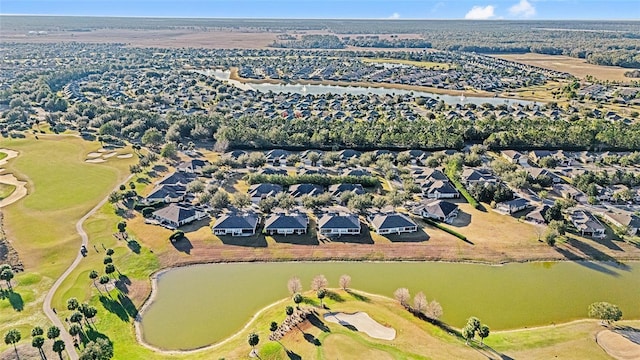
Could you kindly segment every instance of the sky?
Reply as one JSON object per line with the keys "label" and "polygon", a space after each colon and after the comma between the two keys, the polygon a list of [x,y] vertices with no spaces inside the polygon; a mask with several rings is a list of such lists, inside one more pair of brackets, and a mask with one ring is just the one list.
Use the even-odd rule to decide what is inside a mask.
{"label": "sky", "polygon": [[555,20],[571,19],[588,20],[640,20],[640,0],[0,0],[0,14],[67,15],[167,17],[251,18],[290,18],[373,19],[448,19],[497,20],[501,19],[514,20],[520,19]]}

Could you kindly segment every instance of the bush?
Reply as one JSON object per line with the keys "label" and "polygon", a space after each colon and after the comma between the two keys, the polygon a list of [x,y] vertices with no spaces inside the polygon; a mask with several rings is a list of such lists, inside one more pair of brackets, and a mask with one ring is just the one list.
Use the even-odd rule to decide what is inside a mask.
{"label": "bush", "polygon": [[452,235],[453,235],[462,240],[465,241],[467,240],[466,236],[463,235],[447,227],[446,227],[439,223],[429,219],[424,219],[424,221],[431,225],[440,229]]}
{"label": "bush", "polygon": [[177,230],[168,238],[173,242],[177,241],[183,238],[184,238],[185,235],[183,231]]}
{"label": "bush", "polygon": [[119,232],[124,232],[126,228],[126,222],[122,221],[117,224],[117,229],[118,227]]}
{"label": "bush", "polygon": [[153,207],[146,207],[142,209],[142,214],[145,218],[150,216],[155,210],[155,208]]}

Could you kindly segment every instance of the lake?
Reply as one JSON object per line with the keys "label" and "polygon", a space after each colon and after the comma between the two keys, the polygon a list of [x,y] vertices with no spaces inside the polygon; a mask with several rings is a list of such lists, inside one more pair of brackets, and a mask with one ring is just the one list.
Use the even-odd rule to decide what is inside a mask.
{"label": "lake", "polygon": [[581,262],[546,262],[520,263],[497,266],[473,264],[429,262],[319,262],[315,263],[246,263],[198,265],[170,270],[159,276],[156,300],[142,316],[143,336],[148,343],[166,349],[191,349],[221,341],[242,328],[259,309],[288,296],[287,281],[292,276],[300,276],[305,290],[309,288],[311,279],[318,274],[325,274],[331,287],[336,287],[341,274],[350,274],[354,289],[392,297],[395,289],[406,286],[413,295],[422,290],[429,300],[435,299],[442,305],[444,312],[442,320],[457,327],[462,327],[469,316],[477,316],[494,330],[526,327],[565,322],[586,317],[588,304],[597,301],[606,301],[620,305],[625,319],[640,318],[640,263],[635,262],[625,267],[607,263]]}
{"label": "lake", "polygon": [[398,89],[393,89],[381,87],[335,86],[337,85],[313,85],[291,84],[267,84],[269,83],[255,84],[245,83],[235,80],[230,80],[230,72],[225,70],[204,70],[196,72],[209,76],[213,76],[218,80],[226,82],[243,90],[252,90],[265,92],[311,94],[315,95],[331,93],[334,94],[350,94],[354,95],[367,94],[374,94],[382,96],[387,95],[402,95],[409,94],[416,97],[427,97],[442,100],[448,104],[461,104],[472,103],[478,105],[485,103],[489,103],[495,105],[517,103],[525,105],[532,104],[532,101],[516,99],[509,99],[493,97],[465,97],[433,93],[429,92]]}

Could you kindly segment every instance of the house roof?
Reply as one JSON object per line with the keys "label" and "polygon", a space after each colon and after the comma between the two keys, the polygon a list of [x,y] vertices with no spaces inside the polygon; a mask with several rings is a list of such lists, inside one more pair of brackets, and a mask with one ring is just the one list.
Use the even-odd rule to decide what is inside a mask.
{"label": "house roof", "polygon": [[544,205],[544,206],[536,208],[536,209],[527,214],[525,218],[529,220],[534,220],[540,222],[546,223],[545,215],[550,208],[548,205]]}
{"label": "house roof", "polygon": [[287,173],[286,169],[269,167],[266,167],[261,169],[257,172],[260,174],[267,175],[286,175]]}
{"label": "house roof", "polygon": [[306,229],[308,222],[308,217],[304,214],[271,214],[265,221],[265,230],[286,229]]}
{"label": "house roof", "polygon": [[318,221],[319,228],[324,229],[332,228],[339,229],[360,229],[360,224],[359,220],[357,216],[352,214],[324,214]]}
{"label": "house roof", "polygon": [[391,213],[389,214],[377,214],[371,217],[371,222],[374,227],[379,230],[416,226],[415,222],[414,222],[404,214],[396,213]]}
{"label": "house roof", "polygon": [[521,198],[515,198],[515,199],[503,202],[497,205],[500,206],[507,206],[511,208],[518,208],[522,207],[527,206],[529,205],[529,201],[527,199]]}
{"label": "house roof", "polygon": [[617,223],[623,226],[627,226],[634,229],[640,229],[640,218],[633,214],[617,212],[606,212],[605,216]]}
{"label": "house roof", "polygon": [[161,185],[168,185],[177,184],[186,185],[195,180],[197,177],[195,174],[182,172],[174,172],[161,180],[156,184]]}
{"label": "house roof", "polygon": [[467,168],[462,172],[461,177],[465,182],[474,181],[495,182],[497,179],[490,173],[481,171],[476,169]]}
{"label": "house roof", "polygon": [[265,155],[266,155],[267,159],[282,159],[287,157],[290,153],[289,151],[280,149],[269,150]]}
{"label": "house roof", "polygon": [[360,152],[355,150],[350,149],[346,149],[339,152],[339,154],[340,158],[343,160],[349,159],[353,157],[359,158],[361,154]]}
{"label": "house roof", "polygon": [[322,186],[314,184],[297,184],[289,186],[289,193],[295,197],[299,197],[305,195],[318,195],[324,192],[324,190]]}
{"label": "house roof", "polygon": [[343,174],[346,176],[351,176],[360,177],[367,176],[371,176],[371,173],[366,170],[362,169],[346,169]]}
{"label": "house roof", "polygon": [[194,216],[196,213],[195,209],[176,204],[171,204],[153,212],[153,216],[170,221],[174,223],[179,223],[189,218]]}
{"label": "house roof", "polygon": [[163,199],[168,196],[174,198],[184,195],[186,192],[186,187],[182,185],[162,185],[157,188],[150,194],[145,198],[149,200],[158,199]]}
{"label": "house roof", "polygon": [[429,186],[428,191],[429,193],[438,192],[444,194],[458,193],[458,192],[453,185],[447,181],[444,181],[439,180],[435,181]]}
{"label": "house roof", "polygon": [[258,221],[258,215],[254,213],[250,212],[249,213],[239,214],[226,214],[217,219],[215,223],[212,227],[212,229],[255,229],[257,225]]}
{"label": "house roof", "polygon": [[338,196],[344,192],[346,192],[350,191],[355,193],[356,194],[363,194],[365,193],[364,189],[361,184],[360,184],[341,183],[343,184],[336,184],[332,185],[329,187],[329,191],[332,195],[337,196]]}
{"label": "house roof", "polygon": [[574,225],[578,230],[583,231],[587,231],[604,230],[605,228],[598,219],[597,219],[589,212],[581,210],[576,210],[571,215],[571,220]]}
{"label": "house roof", "polygon": [[450,214],[458,210],[458,205],[453,203],[441,200],[438,200],[422,205],[423,209],[429,213],[444,218],[448,217]]}
{"label": "house roof", "polygon": [[196,170],[208,165],[210,164],[207,160],[197,159],[191,159],[191,160],[180,163],[177,167],[179,169],[184,169],[189,168],[193,170]]}
{"label": "house roof", "polygon": [[247,193],[252,197],[270,196],[274,196],[278,193],[283,191],[283,187],[277,184],[266,183],[257,184],[251,185]]}

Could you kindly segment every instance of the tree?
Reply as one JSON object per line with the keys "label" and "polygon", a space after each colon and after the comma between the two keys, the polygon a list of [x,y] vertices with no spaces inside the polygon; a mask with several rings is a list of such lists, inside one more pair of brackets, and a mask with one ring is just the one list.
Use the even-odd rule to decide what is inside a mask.
{"label": "tree", "polygon": [[480,327],[481,323],[479,319],[476,317],[470,317],[467,321],[467,326],[469,326],[472,330],[473,328],[474,333],[478,331]]}
{"label": "tree", "polygon": [[90,341],[85,347],[82,353],[79,358],[81,360],[107,360],[113,358],[113,346],[111,342],[107,339],[103,338],[98,338],[94,341]]}
{"label": "tree", "polygon": [[106,255],[108,256],[112,256],[114,254],[114,250],[111,248],[110,248],[106,250]]}
{"label": "tree", "polygon": [[39,326],[35,326],[31,331],[31,336],[33,337],[40,336],[44,334],[44,330]]}
{"label": "tree", "polygon": [[320,160],[320,154],[314,151],[308,153],[307,158],[311,163],[312,166],[316,166],[318,161]]}
{"label": "tree", "polygon": [[294,311],[293,307],[289,306],[288,305],[285,309],[285,311],[286,315],[290,316],[292,315]]}
{"label": "tree", "polygon": [[274,321],[273,320],[270,324],[270,330],[271,332],[275,332],[278,328],[278,323]]}
{"label": "tree", "polygon": [[100,293],[100,289],[97,287],[96,280],[99,276],[98,272],[94,270],[92,270],[89,274],[89,278],[91,279],[93,283],[96,288]]}
{"label": "tree", "polygon": [[12,290],[11,282],[12,278],[13,280],[14,274],[10,265],[4,264],[0,266],[0,280],[4,280],[7,284],[7,286],[10,291]]}
{"label": "tree", "polygon": [[142,144],[145,145],[155,147],[161,145],[164,141],[164,137],[163,139],[162,133],[155,128],[151,128],[146,130],[141,139]]}
{"label": "tree", "polygon": [[42,347],[44,345],[45,339],[44,337],[40,336],[35,336],[32,340],[32,345],[33,347],[38,349],[39,352],[41,357],[44,358]]}
{"label": "tree", "polygon": [[345,274],[346,275],[342,275],[339,280],[339,287],[346,291],[349,287],[351,282],[351,278],[350,276]]}
{"label": "tree", "polygon": [[125,232],[127,224],[125,223],[127,222],[122,221],[118,223],[117,226],[119,232]]}
{"label": "tree", "polygon": [[103,264],[109,264],[113,263],[113,259],[109,256],[105,256],[103,260]]}
{"label": "tree", "polygon": [[258,334],[254,333],[251,333],[248,337],[248,344],[254,349],[251,351],[255,351],[255,346],[257,346],[260,340]]}
{"label": "tree", "polygon": [[299,308],[299,304],[303,301],[303,297],[300,293],[296,293],[293,297],[293,300],[297,307],[298,308]]}
{"label": "tree", "polygon": [[56,340],[53,344],[52,346],[52,350],[57,353],[58,353],[60,360],[62,360],[62,353],[65,349],[66,348],[65,344],[63,340]]}
{"label": "tree", "polygon": [[315,291],[317,291],[321,289],[326,288],[328,284],[328,281],[324,275],[318,275],[313,278],[313,279],[311,283],[311,289]]}
{"label": "tree", "polygon": [[468,325],[462,329],[462,335],[465,339],[466,340],[465,343],[466,344],[468,345],[470,340],[474,338],[475,334],[475,330],[471,327]]}
{"label": "tree", "polygon": [[60,329],[56,326],[52,326],[48,328],[47,333],[47,338],[50,339],[54,339],[60,336]]}
{"label": "tree", "polygon": [[237,193],[235,194],[232,202],[234,206],[241,209],[245,208],[251,205],[251,200],[247,193]]}
{"label": "tree", "polygon": [[110,263],[105,266],[105,272],[108,276],[109,275],[115,272],[115,266],[111,263]]}
{"label": "tree", "polygon": [[394,296],[397,301],[402,305],[406,307],[407,307],[410,296],[409,290],[406,288],[399,288],[394,292]]}
{"label": "tree", "polygon": [[426,309],[428,303],[425,294],[422,292],[420,292],[416,294],[414,298],[413,311],[417,313],[423,313]]}
{"label": "tree", "polygon": [[177,149],[175,144],[173,143],[166,143],[162,148],[160,152],[160,156],[164,158],[174,158],[177,154]]}
{"label": "tree", "polygon": [[301,282],[299,278],[294,276],[295,277],[290,278],[287,285],[288,289],[291,294],[295,294],[301,292],[302,290],[302,286]]}
{"label": "tree", "polygon": [[622,312],[617,305],[611,304],[607,302],[596,302],[589,305],[588,310],[588,317],[600,319],[604,323],[611,324],[612,322],[619,321],[622,317]]}
{"label": "tree", "polygon": [[106,275],[104,275],[100,277],[99,282],[101,284],[104,286],[105,292],[107,292],[107,294],[109,294],[108,289],[106,285],[110,282],[110,277]]}
{"label": "tree", "polygon": [[80,325],[76,324],[72,324],[69,329],[69,334],[74,337],[79,336],[82,331],[82,329]]}
{"label": "tree", "polygon": [[73,313],[72,313],[70,317],[69,316],[69,321],[80,324],[84,318],[81,312],[77,311]]}
{"label": "tree", "polygon": [[222,209],[227,207],[229,203],[229,196],[227,192],[223,190],[218,190],[212,197],[210,201],[210,204],[213,208],[218,209]]}
{"label": "tree", "polygon": [[430,318],[434,320],[438,320],[443,314],[443,310],[441,305],[435,300],[432,300],[427,306],[425,311],[425,315]]}
{"label": "tree", "polygon": [[74,297],[67,299],[67,309],[70,310],[74,310],[78,309],[79,305],[78,299]]}
{"label": "tree", "polygon": [[486,324],[482,324],[479,329],[478,334],[480,336],[481,340],[481,344],[483,344],[483,342],[484,338],[488,337],[490,333],[490,329]]}
{"label": "tree", "polygon": [[317,290],[317,296],[320,301],[320,306],[323,307],[323,299],[325,298],[326,294],[326,289],[322,288],[321,288]]}
{"label": "tree", "polygon": [[17,349],[15,344],[19,342],[21,339],[21,334],[19,330],[15,329],[10,329],[5,335],[4,340],[5,344],[9,345],[13,345],[15,351],[17,356]]}

